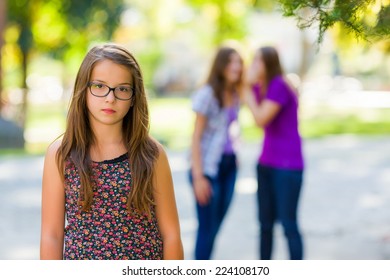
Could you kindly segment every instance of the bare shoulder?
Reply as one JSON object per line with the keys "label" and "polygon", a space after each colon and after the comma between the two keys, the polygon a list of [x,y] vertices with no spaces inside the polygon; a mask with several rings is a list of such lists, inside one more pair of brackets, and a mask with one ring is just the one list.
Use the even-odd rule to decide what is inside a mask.
{"label": "bare shoulder", "polygon": [[157,140],[155,138],[151,138],[151,139],[156,145],[158,150],[158,154],[155,163],[155,168],[154,168],[157,174],[155,175],[157,175],[162,172],[164,173],[171,168],[169,166],[168,156],[165,148],[163,144],[162,144]]}
{"label": "bare shoulder", "polygon": [[62,179],[63,178],[59,169],[58,163],[56,158],[57,152],[61,145],[62,140],[57,139],[48,146],[45,157],[44,161],[43,174],[42,183],[44,193],[48,190],[52,190],[56,189],[60,191],[60,195],[62,195],[63,188]]}
{"label": "bare shoulder", "polygon": [[158,151],[159,155],[158,153],[158,158],[162,157],[161,156],[161,155],[166,156],[165,148],[163,144],[156,139],[152,137],[149,138],[151,139],[153,143],[154,142],[157,147]]}
{"label": "bare shoulder", "polygon": [[60,138],[55,140],[54,140],[48,147],[46,151],[46,159],[51,161],[55,160],[57,152],[61,145],[62,141],[62,139]]}

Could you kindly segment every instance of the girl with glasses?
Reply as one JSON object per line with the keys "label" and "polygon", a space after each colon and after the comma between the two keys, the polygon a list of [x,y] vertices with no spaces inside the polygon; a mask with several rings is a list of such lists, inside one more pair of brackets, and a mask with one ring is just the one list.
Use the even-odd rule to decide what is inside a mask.
{"label": "girl with glasses", "polygon": [[183,251],[171,172],[166,153],[161,145],[149,135],[149,117],[147,100],[140,68],[136,60],[128,50],[116,44],[105,44],[91,48],[85,57],[77,75],[68,115],[65,133],[49,146],[45,158],[42,185],[42,219],[40,259],[183,259]]}

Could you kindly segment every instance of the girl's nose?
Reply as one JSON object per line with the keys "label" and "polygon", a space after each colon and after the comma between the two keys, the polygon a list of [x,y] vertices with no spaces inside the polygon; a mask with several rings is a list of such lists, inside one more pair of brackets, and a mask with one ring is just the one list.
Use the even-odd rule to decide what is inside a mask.
{"label": "girl's nose", "polygon": [[114,102],[116,98],[114,94],[114,90],[110,89],[109,93],[108,94],[105,98],[105,101],[110,103]]}

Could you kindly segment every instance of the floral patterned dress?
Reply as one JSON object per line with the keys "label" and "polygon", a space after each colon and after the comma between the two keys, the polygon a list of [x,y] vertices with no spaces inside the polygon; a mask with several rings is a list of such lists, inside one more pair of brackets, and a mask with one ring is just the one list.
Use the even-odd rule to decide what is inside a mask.
{"label": "floral patterned dress", "polygon": [[91,210],[87,212],[81,211],[78,203],[80,184],[80,178],[76,168],[71,159],[67,161],[65,167],[65,202],[67,222],[64,240],[64,259],[123,259],[143,260],[150,259],[163,259],[162,241],[153,207],[151,218],[145,215],[127,212],[127,198],[132,185],[132,181],[127,154],[117,158],[100,162],[92,162],[92,180],[94,188],[94,195]]}

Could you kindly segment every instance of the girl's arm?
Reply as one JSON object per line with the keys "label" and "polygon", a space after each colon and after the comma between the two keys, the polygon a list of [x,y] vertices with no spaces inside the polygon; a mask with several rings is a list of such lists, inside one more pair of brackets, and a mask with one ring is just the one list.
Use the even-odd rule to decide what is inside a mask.
{"label": "girl's arm", "polygon": [[192,139],[191,152],[192,164],[191,168],[193,184],[194,188],[194,193],[198,203],[201,205],[207,205],[210,199],[212,194],[211,187],[208,180],[204,176],[202,164],[201,141],[202,136],[206,126],[207,118],[204,114],[196,113],[194,129]]}
{"label": "girl's arm", "polygon": [[281,106],[277,103],[272,101],[265,98],[258,104],[255,98],[253,91],[253,86],[261,82],[259,63],[252,63],[247,72],[245,73],[244,78],[243,93],[245,101],[251,112],[254,118],[255,122],[257,126],[263,128],[266,126],[274,119],[281,109]]}
{"label": "girl's arm", "polygon": [[156,214],[160,231],[163,239],[163,256],[164,260],[180,260],[184,259],[183,247],[182,245],[180,227],[178,213],[176,205],[173,183],[171,171],[166,153],[160,144],[158,144],[159,148],[159,156],[155,164],[154,181],[154,195],[156,206]]}
{"label": "girl's arm", "polygon": [[65,222],[65,198],[64,185],[58,170],[56,160],[56,152],[61,142],[60,140],[53,143],[48,149],[45,157],[42,182],[42,198],[41,223],[40,259],[63,259],[64,228]]}
{"label": "girl's arm", "polygon": [[250,85],[246,85],[244,90],[245,92],[245,96],[246,102],[254,118],[256,125],[263,128],[267,125],[274,119],[281,109],[281,105],[276,102],[272,101],[268,99],[264,99],[260,104],[257,104]]}

